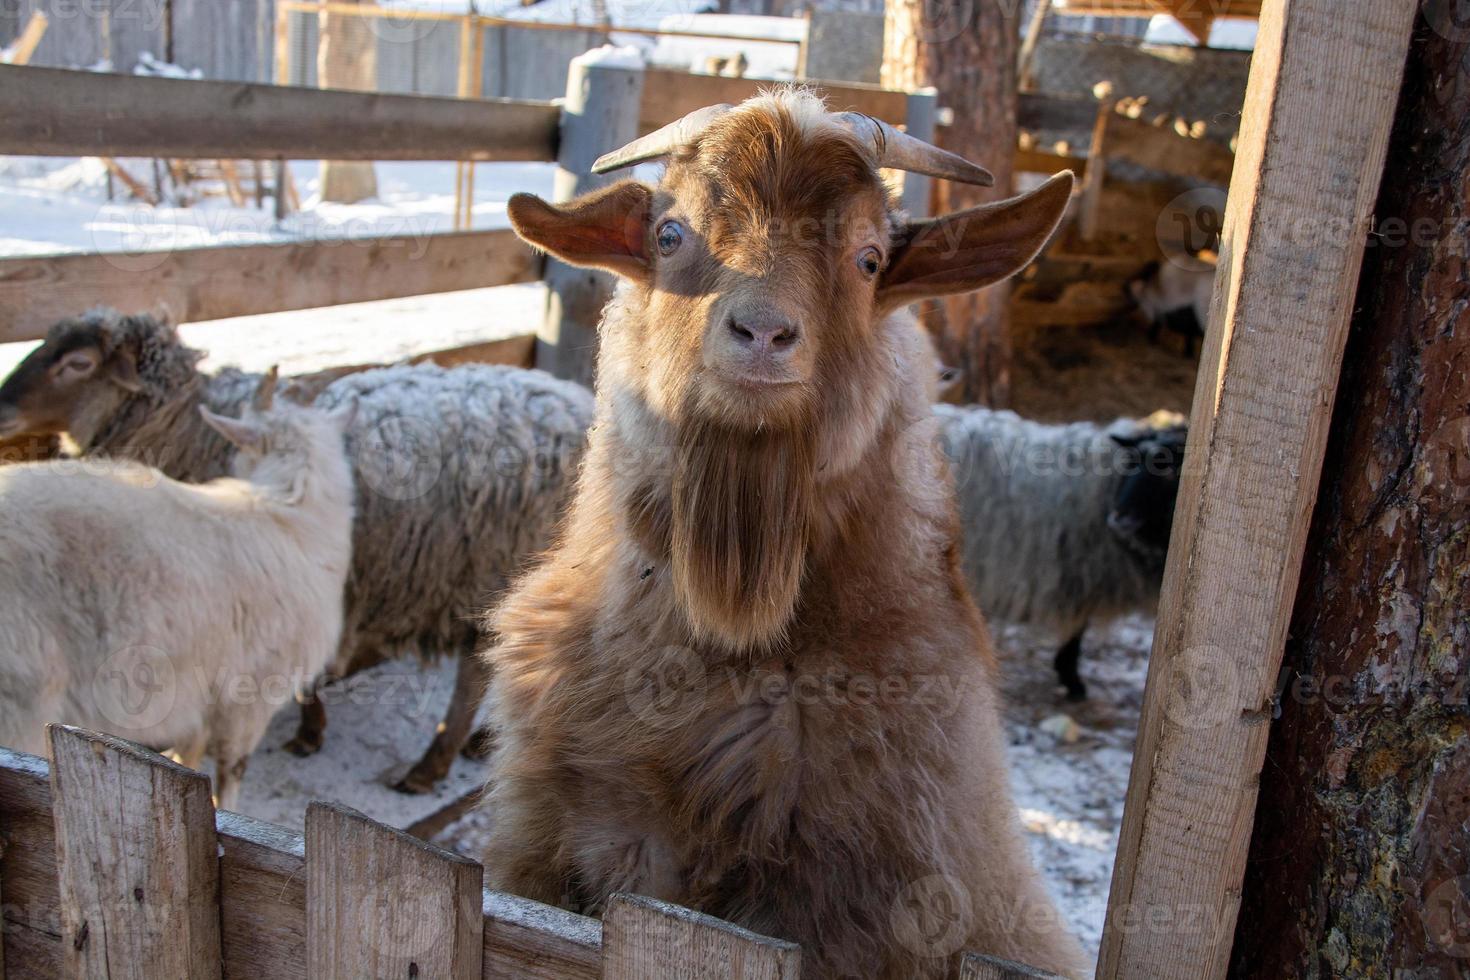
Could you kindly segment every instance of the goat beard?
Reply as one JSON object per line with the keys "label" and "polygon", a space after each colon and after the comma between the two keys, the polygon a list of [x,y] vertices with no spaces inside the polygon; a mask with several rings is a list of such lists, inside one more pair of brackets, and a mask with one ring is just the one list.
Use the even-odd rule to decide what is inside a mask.
{"label": "goat beard", "polygon": [[736,650],[772,646],[784,638],[799,597],[811,534],[816,477],[814,439],[798,427],[791,429],[738,429],[697,418],[680,425],[672,493],[672,566],[675,595],[697,640],[717,641]]}

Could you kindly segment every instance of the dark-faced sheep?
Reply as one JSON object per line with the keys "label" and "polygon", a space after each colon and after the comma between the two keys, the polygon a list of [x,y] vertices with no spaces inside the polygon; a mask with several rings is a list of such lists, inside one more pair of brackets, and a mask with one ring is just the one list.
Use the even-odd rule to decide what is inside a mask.
{"label": "dark-faced sheep", "polygon": [[942,444],[954,470],[963,536],[962,564],[975,600],[987,618],[1034,625],[1053,631],[1062,643],[1054,660],[1058,678],[1072,701],[1087,697],[1077,666],[1086,625],[1134,611],[1152,612],[1157,602],[1182,467],[1185,435],[1182,417],[1165,414],[1146,421],[1121,420],[1106,428],[1083,422],[1053,426],[1024,419],[1008,411],[938,405]]}
{"label": "dark-faced sheep", "polygon": [[669,155],[669,167],[656,187],[627,180],[562,206],[517,194],[509,215],[523,238],[565,260],[623,276],[600,330],[597,421],[565,534],[494,614],[492,717],[499,735],[486,801],[495,823],[485,862],[490,886],[596,913],[614,892],[634,891],[683,904],[803,946],[802,977],[918,980],[951,976],[964,946],[1076,975],[1085,967],[1029,858],[1009,789],[989,636],[962,582],[953,494],[925,390],[934,367],[905,308],[923,297],[975,289],[1021,270],[1051,235],[1069,200],[1070,174],[1026,196],[929,221],[905,222],[877,175],[881,165],[982,182],[981,169],[857,114],[829,114],[813,95],[784,90],[737,106],[703,110],[604,159],[604,169]]}
{"label": "dark-faced sheep", "polygon": [[317,675],[337,653],[343,620],[342,597],[350,562],[353,486],[342,438],[352,409],[336,416],[283,403],[264,402],[236,421],[196,408],[201,421],[238,448],[234,478],[197,485],[176,483],[154,469],[126,461],[33,463],[0,468],[0,728],[0,744],[44,755],[48,721],[106,730],[163,750],[173,747],[183,763],[196,769],[206,755],[216,760],[216,794],[222,807],[234,808],[247,759],[295,685]]}
{"label": "dark-faced sheep", "polygon": [[[444,775],[469,734],[486,681],[476,649],[479,613],[535,553],[548,546],[567,499],[592,415],[592,396],[582,387],[533,371],[484,364],[445,369],[422,364],[281,382],[285,393],[306,394],[328,410],[352,401],[360,408],[347,440],[358,491],[353,566],[348,588],[343,662],[371,662],[409,650],[462,657],[447,716],[427,751],[397,786],[407,791],[425,791]],[[103,310],[59,323],[0,387],[0,433],[67,431],[85,456],[141,460],[177,479],[198,482],[227,473],[236,450],[201,421],[197,407],[232,415],[253,395],[261,376],[228,369],[209,375],[197,369],[200,354],[184,345],[173,327],[150,316],[125,316]],[[320,746],[325,715],[319,701],[304,706],[302,728],[289,747],[304,755]]]}

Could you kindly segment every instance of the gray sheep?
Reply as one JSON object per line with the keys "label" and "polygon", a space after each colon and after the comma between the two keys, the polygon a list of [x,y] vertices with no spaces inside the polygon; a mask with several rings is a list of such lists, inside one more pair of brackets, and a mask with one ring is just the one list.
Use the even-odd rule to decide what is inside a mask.
{"label": "gray sheep", "polygon": [[1185,430],[1182,418],[1165,413],[1143,422],[1120,420],[1105,428],[1089,423],[1049,425],[1026,420],[1009,411],[937,405],[942,445],[953,466],[964,538],[962,564],[974,597],[986,617],[1050,628],[1063,640],[1054,665],[1070,700],[1083,700],[1087,690],[1077,670],[1081,638],[1087,624],[1137,610],[1151,611],[1157,603],[1183,457]]}
{"label": "gray sheep", "polygon": [[[476,657],[479,616],[534,554],[549,545],[575,477],[594,407],[587,390],[536,371],[476,364],[451,369],[401,366],[349,374],[322,387],[318,379],[299,380],[295,394],[327,410],[355,401],[359,411],[346,439],[358,492],[353,565],[346,592],[346,623],[338,663],[368,664],[411,648],[427,655],[461,654],[455,689],[444,723],[427,752],[396,788],[424,792],[442,777],[467,739],[487,678]],[[0,387],[0,437],[67,431],[85,456],[112,456],[144,461],[176,479],[199,483],[227,474],[235,450],[202,422],[198,407],[234,416],[259,387],[261,376],[229,369],[210,375],[197,369],[200,353],[185,346],[171,326],[151,316],[99,311],[60,322]],[[303,705],[302,728],[287,748],[304,755],[319,748],[326,715],[315,699]]]}

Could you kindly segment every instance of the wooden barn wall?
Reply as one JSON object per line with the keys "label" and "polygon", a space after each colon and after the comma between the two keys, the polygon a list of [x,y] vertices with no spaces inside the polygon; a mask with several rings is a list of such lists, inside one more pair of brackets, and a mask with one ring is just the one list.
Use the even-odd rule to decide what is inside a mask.
{"label": "wooden barn wall", "polygon": [[[484,29],[481,96],[545,101],[564,95],[569,64],[573,58],[603,43],[603,35],[596,30],[566,31],[494,27]],[[376,59],[379,91],[395,93],[450,97],[458,95],[458,63],[461,44],[459,23],[432,21],[386,22],[378,24]],[[315,86],[318,27],[315,15],[305,12],[291,15],[288,34],[291,49],[290,84]]]}
{"label": "wooden barn wall", "polygon": [[170,0],[172,31],[172,60],[186,69],[200,69],[206,78],[233,81],[267,82],[273,78],[274,0]]}
{"label": "wooden barn wall", "polygon": [[0,39],[7,40],[38,10],[48,15],[48,28],[30,63],[45,67],[90,67],[107,60],[116,72],[131,73],[144,52],[190,69],[199,69],[210,80],[267,81],[271,75],[275,0],[0,0]]}

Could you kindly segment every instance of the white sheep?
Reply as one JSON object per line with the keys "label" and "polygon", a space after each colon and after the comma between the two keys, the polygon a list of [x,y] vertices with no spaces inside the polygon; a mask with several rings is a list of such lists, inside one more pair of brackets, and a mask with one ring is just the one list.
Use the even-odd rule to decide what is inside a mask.
{"label": "white sheep", "polygon": [[342,443],[349,412],[333,415],[288,404],[270,406],[268,385],[261,404],[236,421],[200,409],[200,418],[239,448],[235,476],[196,486],[174,482],[155,469],[126,461],[33,463],[0,468],[0,680],[0,743],[39,754],[45,752],[45,723],[59,722],[106,730],[161,750],[172,747],[184,764],[197,769],[206,754],[216,762],[216,795],[222,808],[234,808],[246,763],[280,705],[330,663],[338,648],[342,622],[342,596],[351,557],[352,478]]}
{"label": "white sheep", "polygon": [[[283,391],[329,409],[351,401],[361,409],[346,439],[358,489],[353,568],[348,580],[342,662],[360,666],[408,651],[461,656],[454,694],[433,743],[395,788],[425,792],[444,776],[469,735],[487,678],[479,659],[470,656],[480,639],[479,615],[535,554],[549,545],[572,486],[593,414],[591,392],[542,372],[502,366],[468,365],[449,369],[422,364],[282,381]],[[196,367],[201,354],[185,346],[172,326],[151,316],[98,311],[60,322],[0,387],[0,435],[66,430],[84,457],[118,457],[148,462],[176,479],[198,482],[226,473],[235,449],[199,421],[196,405],[229,414],[249,399],[261,376],[230,369],[207,375]],[[304,756],[320,747],[326,714],[318,699],[303,705],[301,729],[287,747]]]}
{"label": "white sheep", "polygon": [[1009,411],[936,405],[942,444],[954,471],[963,535],[961,562],[975,599],[987,618],[1034,625],[1053,630],[1062,643],[1054,661],[1058,676],[1073,701],[1087,696],[1077,668],[1081,639],[1087,625],[1133,611],[1152,611],[1158,598],[1182,462],[1185,431],[1182,417],[1162,412],[1146,421],[1120,420],[1105,428],[1086,422],[1052,425],[1026,420]]}
{"label": "white sheep", "polygon": [[1199,258],[1196,266],[1186,267],[1173,261],[1151,262],[1141,276],[1129,282],[1128,293],[1137,305],[1139,312],[1150,321],[1149,341],[1157,344],[1163,328],[1181,334],[1184,339],[1184,353],[1186,357],[1193,357],[1196,339],[1204,337],[1212,299],[1216,271],[1215,266]]}

